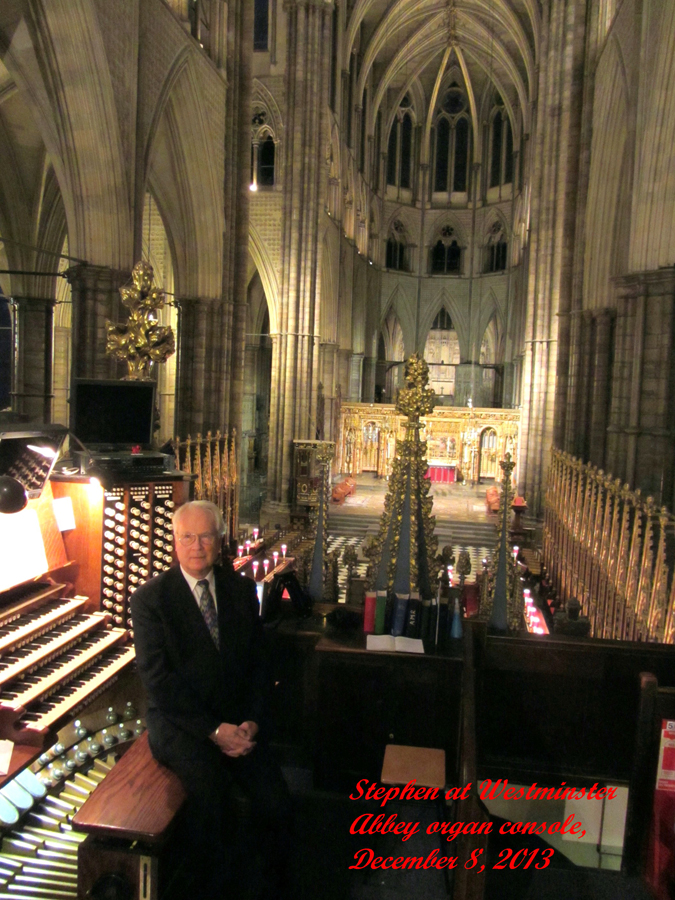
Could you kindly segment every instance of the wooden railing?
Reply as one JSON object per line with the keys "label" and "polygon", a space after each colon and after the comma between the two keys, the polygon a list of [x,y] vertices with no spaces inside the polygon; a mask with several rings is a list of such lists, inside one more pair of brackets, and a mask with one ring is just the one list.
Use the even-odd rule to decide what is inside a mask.
{"label": "wooden railing", "polygon": [[232,429],[231,434],[216,432],[215,437],[209,430],[205,438],[199,433],[194,441],[189,434],[184,442],[177,436],[173,442],[177,468],[195,476],[194,498],[198,500],[207,500],[216,504],[221,511],[226,525],[226,540],[237,538],[239,522],[239,483],[236,450],[236,429]]}
{"label": "wooden railing", "polygon": [[665,507],[657,509],[651,497],[643,499],[640,493],[594,467],[558,450],[553,450],[546,497],[543,550],[545,563],[559,596],[565,601],[574,597],[582,603],[583,611],[591,620],[591,633],[594,637],[673,643],[675,638],[675,581],[672,559],[672,545],[675,538],[675,520]]}

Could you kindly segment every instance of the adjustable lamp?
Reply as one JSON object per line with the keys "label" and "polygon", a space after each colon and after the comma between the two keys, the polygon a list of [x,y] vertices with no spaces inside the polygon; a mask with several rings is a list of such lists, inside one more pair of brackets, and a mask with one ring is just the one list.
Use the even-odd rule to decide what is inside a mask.
{"label": "adjustable lamp", "polygon": [[10,514],[18,512],[24,509],[28,502],[28,497],[25,489],[21,483],[16,479],[7,475],[2,475],[0,478],[0,513],[6,514]]}

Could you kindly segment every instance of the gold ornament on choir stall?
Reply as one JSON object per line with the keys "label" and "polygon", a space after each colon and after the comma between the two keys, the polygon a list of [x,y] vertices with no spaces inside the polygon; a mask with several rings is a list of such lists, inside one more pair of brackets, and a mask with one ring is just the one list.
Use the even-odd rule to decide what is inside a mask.
{"label": "gold ornament on choir stall", "polygon": [[237,537],[239,521],[239,489],[236,446],[237,431],[234,427],[230,433],[218,430],[214,436],[209,430],[205,438],[199,433],[194,441],[189,434],[184,442],[179,436],[174,439],[173,444],[177,469],[196,476],[194,488],[195,500],[210,500],[219,507],[226,525],[226,541]]}
{"label": "gold ornament on choir stall", "polygon": [[575,598],[581,602],[582,612],[590,618],[592,637],[670,643],[675,642],[675,568],[667,551],[675,532],[675,520],[666,507],[658,509],[652,497],[642,498],[641,492],[568,454],[554,448],[548,479],[545,508],[543,554],[554,586],[563,603]]}

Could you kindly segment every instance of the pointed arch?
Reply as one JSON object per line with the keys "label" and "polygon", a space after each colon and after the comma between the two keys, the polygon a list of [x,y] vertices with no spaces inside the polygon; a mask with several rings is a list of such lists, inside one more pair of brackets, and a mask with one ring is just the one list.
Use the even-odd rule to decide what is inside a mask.
{"label": "pointed arch", "polygon": [[259,274],[267,300],[270,318],[270,334],[275,335],[279,330],[279,306],[280,290],[277,272],[270,258],[264,242],[254,224],[250,221],[249,228],[249,251]]}
{"label": "pointed arch", "polygon": [[173,85],[156,128],[148,165],[148,185],[159,207],[171,247],[175,265],[176,291],[180,297],[218,298],[222,290],[222,256],[224,223],[222,178],[218,176],[222,149],[216,146],[202,98],[192,58],[188,57],[173,81]]}
{"label": "pointed arch", "polygon": [[267,111],[270,118],[270,123],[277,140],[281,140],[284,126],[283,120],[279,106],[274,96],[268,88],[257,78],[253,78],[252,87],[252,108],[255,109],[257,104],[262,107]]}
{"label": "pointed arch", "polygon": [[444,303],[442,303],[427,332],[424,348],[424,357],[429,366],[429,374],[430,386],[442,398],[450,398],[449,402],[454,402],[456,366],[461,362],[461,356],[459,340],[455,324]]}
{"label": "pointed arch", "polygon": [[405,358],[409,357],[414,351],[415,320],[412,299],[407,296],[400,284],[396,283],[391,293],[384,304],[384,311],[380,319],[380,328],[392,308],[402,328]]}
{"label": "pointed arch", "polygon": [[27,100],[56,172],[66,211],[71,253],[89,263],[123,269],[129,266],[133,251],[133,232],[130,199],[131,194],[111,72],[105,61],[107,56],[94,4],[81,0],[73,0],[66,4],[48,4],[41,6],[15,23],[3,60]]}
{"label": "pointed arch", "polygon": [[425,344],[434,322],[442,309],[446,310],[452,320],[453,328],[457,334],[461,359],[469,359],[468,346],[468,338],[469,328],[468,317],[465,311],[465,305],[456,301],[444,286],[422,314],[420,324],[420,335],[424,335]]}

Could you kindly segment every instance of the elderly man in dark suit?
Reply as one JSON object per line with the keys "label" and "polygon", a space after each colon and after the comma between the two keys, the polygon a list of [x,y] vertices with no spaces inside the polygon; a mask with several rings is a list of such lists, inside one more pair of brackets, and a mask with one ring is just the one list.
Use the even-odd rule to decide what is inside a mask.
{"label": "elderly man in dark suit", "polygon": [[[178,508],[172,521],[178,566],[145,583],[131,598],[132,616],[139,671],[148,696],[147,720],[151,750],[157,759],[177,773],[188,794],[189,823],[196,853],[196,877],[201,878],[200,896],[215,900],[225,895],[233,845],[228,808],[238,787],[249,797],[254,825],[267,826],[271,839],[264,843],[269,872],[253,897],[282,896],[285,888],[285,844],[291,812],[287,787],[267,745],[265,712],[269,683],[263,652],[263,632],[254,583],[217,564],[225,525],[216,505],[200,500]],[[239,880],[238,897],[246,895]]]}

